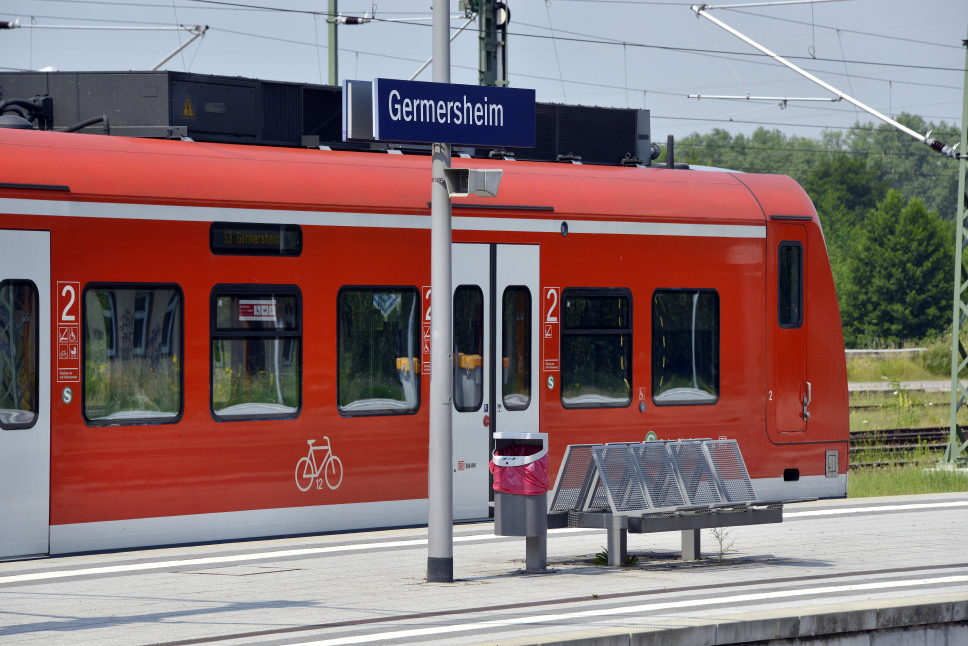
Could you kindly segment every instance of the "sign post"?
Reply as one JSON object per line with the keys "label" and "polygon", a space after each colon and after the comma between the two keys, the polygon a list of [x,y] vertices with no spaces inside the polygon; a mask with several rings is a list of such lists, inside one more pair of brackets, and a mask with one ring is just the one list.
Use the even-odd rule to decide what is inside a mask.
{"label": "sign post", "polygon": [[343,138],[347,141],[384,141],[432,143],[430,333],[430,396],[428,472],[428,582],[453,582],[453,441],[452,436],[453,340],[451,195],[496,196],[502,170],[451,169],[451,144],[502,147],[533,147],[535,143],[535,90],[458,85],[450,84],[449,3],[445,0],[433,0],[433,83],[384,79],[372,81],[343,81]]}
{"label": "sign post", "polygon": [[[432,147],[431,254],[431,375],[428,482],[428,551],[427,582],[453,582],[453,486],[452,457],[453,328],[451,259],[451,200],[444,173],[451,165],[451,145],[437,141]],[[449,4],[448,0],[433,0],[433,82],[446,84],[450,83]],[[374,115],[382,107],[374,105]],[[381,127],[377,120],[375,135]]]}

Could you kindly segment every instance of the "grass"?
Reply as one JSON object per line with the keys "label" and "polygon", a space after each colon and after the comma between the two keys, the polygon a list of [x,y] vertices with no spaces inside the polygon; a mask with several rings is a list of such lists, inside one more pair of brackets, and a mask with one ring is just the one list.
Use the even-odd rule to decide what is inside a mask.
{"label": "grass", "polygon": [[[899,428],[947,428],[950,424],[950,394],[946,392],[918,392],[906,391],[899,388],[892,391],[881,393],[854,393],[850,395],[849,403],[850,407],[849,418],[851,431],[866,431]],[[960,424],[968,421],[962,418]]]}
{"label": "grass", "polygon": [[[850,354],[847,358],[847,370],[849,382],[892,382],[930,380],[949,380],[951,375],[951,337],[943,335],[911,345],[924,351],[883,354]],[[961,341],[968,348],[968,334]],[[967,372],[962,374],[963,379],[968,377]],[[883,345],[876,349],[886,348]]]}
{"label": "grass", "polygon": [[929,464],[908,465],[879,468],[869,468],[851,469],[849,477],[848,498],[854,498],[924,494],[968,491],[968,474],[964,471],[949,471],[936,469],[936,460],[932,460]]}
{"label": "grass", "polygon": [[950,379],[950,371],[946,373],[937,371],[925,363],[923,355],[915,353],[906,353],[901,355],[886,356],[868,355],[851,355],[847,360],[848,380],[854,382],[893,382]]}
{"label": "grass", "polygon": [[[874,439],[869,450],[855,452],[851,457],[851,462],[873,462],[891,457],[915,461],[907,464],[882,467],[851,467],[849,476],[848,497],[855,498],[968,491],[968,472],[937,469],[942,452],[928,449],[924,444],[898,455],[876,447]],[[852,431],[866,431],[899,428],[948,428],[950,424],[950,394],[946,392],[917,393],[897,388],[884,393],[857,393],[850,396],[850,427]],[[853,355],[847,359],[848,380],[854,382],[884,382],[896,384],[905,381],[950,380],[950,369],[945,360],[945,343],[935,342],[926,352],[887,356]],[[959,412],[959,423],[968,426],[968,411],[964,407]]]}

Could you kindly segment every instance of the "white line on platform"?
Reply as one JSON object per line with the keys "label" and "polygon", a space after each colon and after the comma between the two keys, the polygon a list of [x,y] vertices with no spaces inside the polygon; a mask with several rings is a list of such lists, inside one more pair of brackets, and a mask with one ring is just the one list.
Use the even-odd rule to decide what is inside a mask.
{"label": "white line on platform", "polygon": [[958,507],[968,507],[968,501],[952,501],[948,502],[928,503],[919,503],[857,507],[827,509],[798,512],[784,512],[784,518],[836,515],[891,511],[916,511],[922,509],[932,509]]}
{"label": "white line on platform", "polygon": [[889,581],[808,588],[800,590],[784,590],[781,594],[775,590],[759,593],[654,603],[553,614],[536,615],[453,625],[411,629],[380,633],[371,633],[355,636],[307,642],[301,642],[299,646],[335,646],[420,637],[458,632],[491,630],[527,624],[559,623],[579,619],[596,619],[610,615],[642,614],[660,611],[686,608],[693,610],[703,606],[744,604],[763,601],[776,602],[779,596],[785,599],[795,597],[876,591],[898,588],[933,586],[951,583],[968,583],[968,576],[950,576],[927,579]]}
{"label": "white line on platform", "polygon": [[[368,550],[418,547],[427,545],[427,538],[355,544],[249,553],[187,559],[179,559],[65,570],[33,572],[0,577],[0,584],[19,583],[108,574],[118,574],[174,568],[207,566],[267,559],[286,558]],[[914,511],[939,508],[968,507],[968,501],[953,501],[949,502],[899,504],[893,505],[840,508],[784,513],[784,518],[807,517],[890,511]],[[454,543],[462,542],[496,540],[506,538],[487,534],[454,537]],[[596,531],[587,529],[566,528],[549,530],[549,534]]]}

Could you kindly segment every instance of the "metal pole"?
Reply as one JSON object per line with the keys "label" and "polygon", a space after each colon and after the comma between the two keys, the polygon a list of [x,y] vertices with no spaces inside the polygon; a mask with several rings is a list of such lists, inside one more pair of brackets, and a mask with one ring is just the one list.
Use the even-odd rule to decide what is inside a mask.
{"label": "metal pole", "polygon": [[[428,519],[428,550],[427,581],[432,582],[453,582],[453,483],[452,458],[453,326],[451,260],[451,201],[443,172],[451,166],[451,145],[446,143],[434,143],[432,157],[431,244],[431,357],[428,483],[429,512]],[[448,38],[449,14],[447,0],[433,0],[433,82],[450,84],[450,42]]]}
{"label": "metal pole", "polygon": [[705,5],[694,5],[690,8],[699,16],[706,19],[763,53],[834,94],[839,98],[848,102],[923,143],[928,145],[945,156],[952,157],[956,156],[954,149],[932,139],[927,135],[922,135],[848,95],[804,70],[719,20],[711,16],[707,10],[713,7]]}
{"label": "metal pole", "polygon": [[187,30],[194,32],[193,36],[173,51],[166,57],[150,69],[153,71],[157,70],[163,65],[197,39],[201,37],[206,33],[208,26],[201,26],[197,25]]}
{"label": "metal pole", "polygon": [[[475,18],[471,16],[450,38],[450,42],[453,42],[459,34],[463,31],[473,22]],[[408,79],[413,81],[430,65],[433,60],[432,56]]]}
{"label": "metal pole", "polygon": [[508,86],[507,69],[507,22],[509,15],[506,5],[495,0],[479,0],[479,85],[486,86],[499,86],[504,87]]}
{"label": "metal pole", "polygon": [[964,299],[964,291],[968,283],[963,268],[963,252],[968,240],[965,229],[965,219],[968,214],[968,201],[966,181],[966,159],[965,154],[968,150],[968,38],[963,42],[966,47],[966,68],[963,92],[963,104],[961,146],[962,153],[959,160],[958,205],[956,220],[956,233],[952,327],[951,382],[951,400],[949,441],[942,462],[949,464],[963,463],[966,459],[966,442],[959,430],[957,422],[957,413],[968,397],[968,391],[961,383],[959,377],[968,360],[962,353],[960,338],[960,330],[968,314],[968,306]]}
{"label": "metal pole", "polygon": [[338,27],[336,22],[336,18],[338,14],[337,5],[337,0],[328,0],[328,15],[327,19],[328,27],[328,42],[329,84],[334,86],[339,84],[338,75]]}

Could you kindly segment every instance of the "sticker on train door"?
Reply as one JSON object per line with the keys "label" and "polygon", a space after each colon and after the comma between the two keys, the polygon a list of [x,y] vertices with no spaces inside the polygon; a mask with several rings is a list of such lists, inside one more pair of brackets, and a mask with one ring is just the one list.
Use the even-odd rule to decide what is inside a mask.
{"label": "sticker on train door", "polygon": [[80,382],[80,309],[79,305],[80,291],[80,282],[57,281],[57,341],[56,345],[57,367],[57,382]]}
{"label": "sticker on train door", "polygon": [[560,297],[560,287],[546,287],[542,289],[543,298],[542,343],[543,371],[548,372],[558,372],[560,363],[559,329]]}

